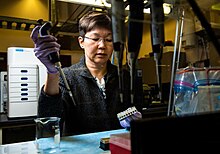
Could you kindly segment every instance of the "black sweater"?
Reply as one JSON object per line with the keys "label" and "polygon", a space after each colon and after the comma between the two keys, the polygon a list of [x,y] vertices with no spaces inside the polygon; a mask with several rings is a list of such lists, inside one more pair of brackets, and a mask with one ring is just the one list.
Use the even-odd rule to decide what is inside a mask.
{"label": "black sweater", "polygon": [[56,116],[61,117],[61,130],[63,135],[69,135],[85,133],[100,131],[110,130],[122,128],[117,118],[117,113],[126,110],[130,105],[130,95],[128,94],[129,88],[129,74],[124,74],[124,91],[125,91],[123,104],[120,102],[119,95],[118,82],[117,67],[113,65],[109,61],[107,65],[107,73],[104,78],[105,80],[106,96],[105,100],[103,94],[97,85],[95,78],[91,74],[87,68],[85,64],[85,58],[83,57],[80,62],[69,67],[63,69],[71,90],[76,103],[76,107],[72,102],[66,89],[65,88],[62,78],[60,78],[60,94],[55,96],[48,96],[41,89],[41,93],[39,97],[38,112],[38,117]]}

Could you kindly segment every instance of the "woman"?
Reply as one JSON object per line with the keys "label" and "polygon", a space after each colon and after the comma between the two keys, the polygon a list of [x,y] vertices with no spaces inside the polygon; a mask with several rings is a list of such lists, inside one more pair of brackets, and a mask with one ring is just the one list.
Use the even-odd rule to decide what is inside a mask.
{"label": "woman", "polygon": [[68,135],[77,134],[100,131],[122,128],[116,114],[130,107],[130,100],[128,92],[129,90],[129,74],[124,74],[124,91],[124,102],[121,104],[119,97],[118,82],[117,67],[111,64],[110,60],[113,50],[111,23],[111,19],[107,13],[102,13],[92,12],[81,18],[79,22],[79,34],[78,41],[80,46],[84,51],[84,55],[80,61],[80,62],[69,67],[63,69],[73,95],[76,105],[74,105],[56,68],[48,59],[48,54],[60,51],[60,45],[56,42],[57,40],[54,36],[48,35],[42,37],[38,37],[39,30],[39,26],[35,27],[32,32],[31,37],[35,44],[35,54],[39,59],[46,66],[48,74],[46,83],[42,88],[39,100],[38,115],[39,117],[52,116],[56,116],[61,117],[62,129],[63,135]]}

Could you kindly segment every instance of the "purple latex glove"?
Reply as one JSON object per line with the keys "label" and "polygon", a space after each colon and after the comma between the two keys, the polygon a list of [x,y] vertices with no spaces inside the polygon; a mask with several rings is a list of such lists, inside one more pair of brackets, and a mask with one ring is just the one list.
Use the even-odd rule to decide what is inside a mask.
{"label": "purple latex glove", "polygon": [[130,122],[133,120],[141,119],[142,118],[142,114],[139,112],[134,113],[133,115],[129,116],[126,118],[120,121],[120,125],[124,128],[129,128],[130,126]]}
{"label": "purple latex glove", "polygon": [[56,42],[57,40],[54,36],[50,35],[46,35],[41,37],[39,37],[39,32],[40,26],[36,26],[32,31],[30,36],[33,41],[35,45],[34,52],[35,52],[35,56],[44,64],[47,69],[47,72],[51,74],[55,74],[59,72],[58,71],[54,64],[49,60],[48,55],[54,52],[56,52],[58,53],[60,49],[60,45]]}
{"label": "purple latex glove", "polygon": [[129,128],[130,126],[130,122],[133,120],[141,119],[142,118],[142,114],[138,111],[137,110],[135,107],[130,107],[132,108],[129,108],[126,110],[117,114],[117,116],[120,122],[120,125],[125,128]]}

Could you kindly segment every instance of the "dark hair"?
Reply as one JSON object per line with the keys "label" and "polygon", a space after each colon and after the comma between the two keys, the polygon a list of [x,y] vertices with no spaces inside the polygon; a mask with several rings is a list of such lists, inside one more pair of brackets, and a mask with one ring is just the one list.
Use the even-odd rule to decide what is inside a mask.
{"label": "dark hair", "polygon": [[105,28],[109,30],[112,30],[111,19],[108,13],[104,12],[98,12],[92,11],[94,12],[90,12],[83,16],[79,21],[79,32],[80,36],[83,36],[88,32],[98,27],[103,28]]}

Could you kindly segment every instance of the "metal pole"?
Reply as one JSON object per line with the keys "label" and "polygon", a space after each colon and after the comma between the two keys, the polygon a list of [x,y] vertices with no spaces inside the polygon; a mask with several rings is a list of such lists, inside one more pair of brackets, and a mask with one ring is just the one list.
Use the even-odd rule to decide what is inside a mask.
{"label": "metal pole", "polygon": [[[170,116],[171,112],[172,112],[173,115],[174,105],[172,101],[173,99],[173,90],[174,80],[177,66],[176,68],[176,62],[177,48],[177,44],[179,43],[181,44],[180,40],[178,39],[179,33],[180,35],[179,30],[179,23],[181,18],[181,21],[183,20],[183,18],[184,12],[182,12],[181,16],[182,17],[177,19],[176,26],[176,32],[175,39],[174,50],[173,57],[172,70],[171,74],[170,89],[169,96],[168,109],[167,116]],[[181,34],[182,32],[183,26],[183,22],[182,21],[181,27]],[[180,44],[179,47],[181,47]],[[172,110],[171,108],[172,106]],[[179,12],[179,9],[178,10]]]}
{"label": "metal pole", "polygon": [[178,51],[178,56],[176,64],[177,64],[176,69],[180,68],[179,67],[179,62],[181,50],[182,43],[183,33],[184,17],[185,13],[183,9],[182,13],[181,22],[180,33],[180,37]]}

